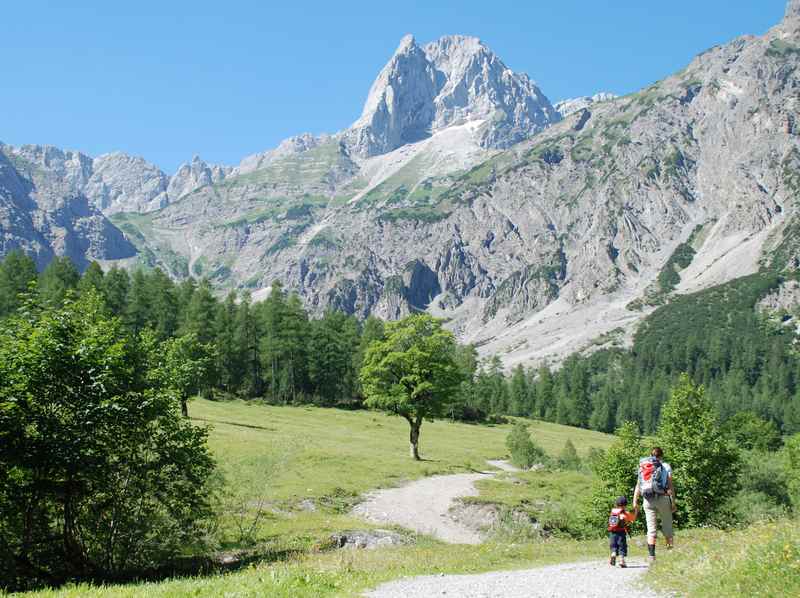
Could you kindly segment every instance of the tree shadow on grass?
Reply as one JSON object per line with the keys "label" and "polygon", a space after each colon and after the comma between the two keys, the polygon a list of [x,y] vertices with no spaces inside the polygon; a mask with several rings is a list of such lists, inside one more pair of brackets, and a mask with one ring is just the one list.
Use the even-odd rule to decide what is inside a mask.
{"label": "tree shadow on grass", "polygon": [[253,424],[246,424],[242,423],[223,420],[218,420],[195,417],[190,417],[191,420],[196,421],[205,422],[203,423],[221,424],[252,429],[274,432],[277,429]]}
{"label": "tree shadow on grass", "polygon": [[172,579],[213,576],[236,571],[258,563],[268,563],[283,562],[300,555],[304,552],[296,548],[290,549],[269,549],[263,547],[259,549],[222,552],[212,555],[180,557],[160,567],[147,570],[131,572],[110,578],[79,580],[91,583],[104,584],[136,584],[144,582],[156,582]]}

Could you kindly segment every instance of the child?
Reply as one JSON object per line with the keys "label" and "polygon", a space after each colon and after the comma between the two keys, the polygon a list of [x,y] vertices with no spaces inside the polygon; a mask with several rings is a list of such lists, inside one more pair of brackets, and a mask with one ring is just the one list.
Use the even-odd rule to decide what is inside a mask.
{"label": "child", "polygon": [[627,542],[628,526],[635,521],[638,515],[638,508],[632,513],[625,510],[628,501],[625,496],[621,496],[615,502],[615,506],[610,513],[608,523],[609,540],[611,552],[609,563],[612,567],[616,565],[617,556],[620,556],[620,567],[626,568],[625,558],[627,555]]}

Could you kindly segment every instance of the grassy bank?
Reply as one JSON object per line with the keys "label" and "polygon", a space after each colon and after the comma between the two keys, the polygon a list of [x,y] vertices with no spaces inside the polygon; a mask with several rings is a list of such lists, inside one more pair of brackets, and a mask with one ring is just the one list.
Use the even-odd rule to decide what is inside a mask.
{"label": "grassy bank", "polygon": [[443,573],[473,573],[493,570],[521,568],[597,557],[606,553],[605,541],[577,542],[556,540],[545,543],[511,545],[490,543],[478,546],[452,546],[421,538],[418,545],[370,551],[342,551],[306,556],[288,563],[256,565],[234,573],[203,578],[189,578],[120,586],[94,587],[83,585],[27,594],[28,597],[47,598],[168,598],[188,596],[226,596],[238,598],[264,596],[279,598],[330,596],[354,597],[382,582],[406,576]]}
{"label": "grassy bank", "polygon": [[651,570],[648,580],[654,587],[698,598],[715,598],[725,596],[772,597],[783,596],[800,596],[800,521],[785,520],[777,523],[759,524],[743,530],[725,531],[711,529],[690,531],[683,539],[679,533],[676,549],[659,557],[658,565]]}
{"label": "grassy bank", "polygon": [[[488,469],[485,461],[506,456],[505,440],[511,425],[484,426],[439,421],[423,423],[421,438],[422,462],[415,462],[408,457],[408,425],[403,419],[375,412],[299,407],[274,407],[240,401],[216,402],[198,400],[190,403],[190,414],[197,424],[211,426],[210,445],[233,492],[255,492],[273,501],[289,505],[306,498],[324,502],[331,497],[358,494],[374,488],[393,486],[408,480],[436,474]],[[592,447],[607,448],[613,437],[605,434],[542,422],[530,422],[530,433],[549,454],[556,455],[569,438],[582,456]]]}
{"label": "grassy bank", "polygon": [[[385,580],[407,575],[443,572],[473,572],[562,561],[603,553],[602,542],[579,543],[559,540],[535,544],[490,543],[480,546],[449,546],[425,537],[417,537],[414,545],[371,551],[318,551],[333,531],[370,528],[369,524],[349,517],[349,510],[363,492],[376,488],[393,486],[429,475],[489,469],[485,460],[506,457],[505,440],[511,425],[471,425],[445,421],[427,422],[422,427],[421,445],[424,461],[416,462],[408,458],[408,425],[404,420],[379,413],[303,407],[275,407],[240,401],[218,402],[199,400],[190,403],[190,415],[198,425],[210,426],[209,442],[226,482],[221,550],[231,554],[245,547],[267,558],[257,564],[229,574],[95,588],[81,586],[37,594],[43,596],[114,596],[255,595],[288,596],[351,595]],[[530,422],[531,434],[548,453],[556,456],[569,438],[583,457],[592,447],[605,448],[611,443],[611,436],[548,423]],[[499,482],[504,491],[489,491],[487,499],[512,504],[530,502],[542,494],[535,485],[513,484],[509,481]],[[547,494],[547,501],[559,502],[560,497]],[[564,487],[559,477],[553,488]],[[558,474],[540,473],[539,477]]]}

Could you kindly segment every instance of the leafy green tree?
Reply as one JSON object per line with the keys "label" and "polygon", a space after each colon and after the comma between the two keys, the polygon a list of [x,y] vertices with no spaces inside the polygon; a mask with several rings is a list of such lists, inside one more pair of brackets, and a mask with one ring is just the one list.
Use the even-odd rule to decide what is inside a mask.
{"label": "leafy green tree", "polygon": [[67,257],[55,257],[41,274],[39,280],[39,293],[43,302],[52,306],[60,305],[67,296],[68,291],[76,289],[80,278],[80,274],[71,260]]}
{"label": "leafy green tree", "polygon": [[582,466],[581,460],[574,445],[570,439],[567,440],[558,458],[558,464],[562,469],[578,471]]}
{"label": "leafy green tree", "polygon": [[107,318],[102,299],[91,290],[74,302],[69,300],[62,306],[29,306],[0,325],[0,473],[0,585],[10,589],[26,589],[42,585],[57,585],[74,578],[104,580],[132,571],[151,569],[201,543],[212,515],[209,479],[215,467],[206,444],[207,432],[179,418],[177,397],[151,375],[153,352],[128,334],[120,320]]}
{"label": "leafy green tree", "polygon": [[732,443],[741,448],[749,450],[753,449],[763,451],[777,451],[781,446],[782,440],[780,432],[773,422],[764,420],[753,413],[748,411],[742,411],[728,419],[722,426],[722,432]]}
{"label": "leafy green tree", "polygon": [[738,489],[739,453],[726,439],[718,425],[716,413],[702,386],[695,385],[687,375],[682,375],[662,411],[658,437],[666,457],[673,469],[673,480],[681,513],[689,525],[696,526],[713,521],[716,513]]}
{"label": "leafy green tree", "polygon": [[156,361],[151,373],[154,378],[173,393],[180,403],[182,416],[188,417],[188,399],[197,394],[209,384],[208,377],[213,368],[215,353],[213,345],[200,343],[195,333],[189,333],[182,336],[166,340],[161,344],[156,353]]}
{"label": "leafy green tree", "polygon": [[532,440],[527,424],[520,422],[516,422],[506,438],[506,446],[509,452],[512,463],[516,466],[523,469],[530,469],[533,465],[547,462],[547,456],[543,449]]}
{"label": "leafy green tree", "polygon": [[784,459],[787,481],[790,495],[795,512],[800,512],[800,432],[786,440],[782,452]]}
{"label": "leafy green tree", "polygon": [[0,318],[14,312],[21,304],[20,297],[30,291],[31,284],[36,281],[38,275],[35,263],[32,258],[18,250],[13,250],[6,255],[4,259],[0,260]]}
{"label": "leafy green tree", "polygon": [[367,350],[360,376],[368,407],[381,409],[406,419],[410,427],[410,450],[412,458],[419,460],[419,436],[423,421],[445,414],[449,403],[457,393],[463,374],[455,358],[456,343],[453,334],[442,327],[442,322],[426,314],[418,314],[386,325],[386,339],[371,343]]}
{"label": "leafy green tree", "polygon": [[626,422],[616,432],[616,439],[604,454],[596,453],[590,461],[596,475],[596,481],[586,507],[585,517],[588,524],[598,530],[602,530],[613,501],[620,496],[627,496],[630,502],[637,481],[639,460],[645,452],[638,426],[635,422]]}

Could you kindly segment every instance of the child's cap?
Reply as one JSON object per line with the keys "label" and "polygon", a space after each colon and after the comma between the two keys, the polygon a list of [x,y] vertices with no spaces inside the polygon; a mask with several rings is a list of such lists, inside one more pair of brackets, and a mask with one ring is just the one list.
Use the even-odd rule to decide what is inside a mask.
{"label": "child's cap", "polygon": [[617,498],[615,502],[616,506],[626,506],[628,502],[627,498],[625,496],[621,496]]}

